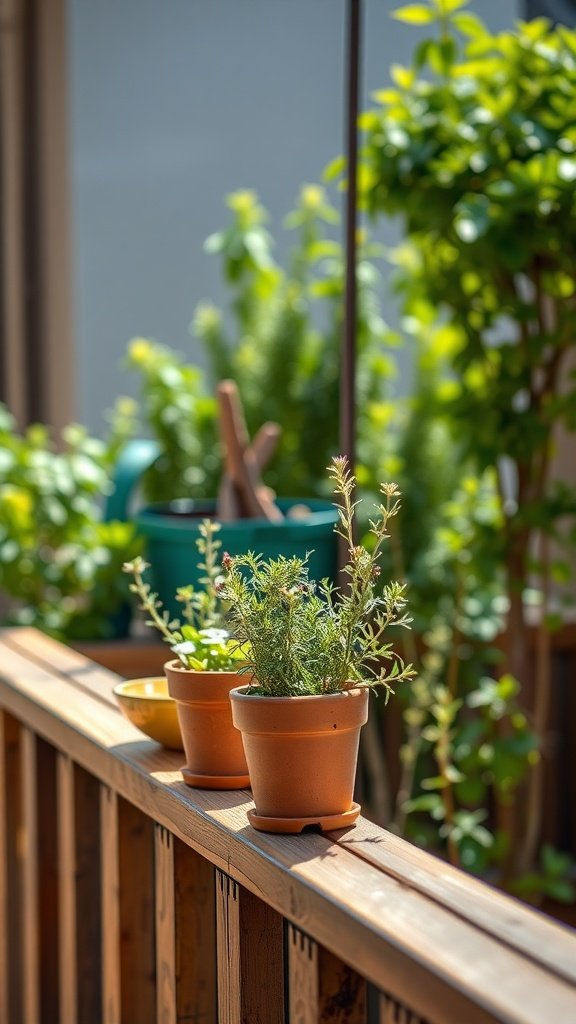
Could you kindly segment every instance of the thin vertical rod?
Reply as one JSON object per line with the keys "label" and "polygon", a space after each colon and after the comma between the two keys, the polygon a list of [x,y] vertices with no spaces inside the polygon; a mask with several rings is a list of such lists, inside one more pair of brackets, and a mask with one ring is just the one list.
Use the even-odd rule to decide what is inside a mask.
{"label": "thin vertical rod", "polygon": [[345,224],[345,281],[344,314],[340,384],[340,452],[348,457],[350,467],[354,470],[356,441],[355,433],[356,404],[355,400],[356,378],[356,331],[357,309],[356,248],[357,220],[357,175],[358,141],[357,124],[359,108],[360,48],[361,24],[361,0],[348,0],[347,55],[346,145],[348,185],[346,199]]}

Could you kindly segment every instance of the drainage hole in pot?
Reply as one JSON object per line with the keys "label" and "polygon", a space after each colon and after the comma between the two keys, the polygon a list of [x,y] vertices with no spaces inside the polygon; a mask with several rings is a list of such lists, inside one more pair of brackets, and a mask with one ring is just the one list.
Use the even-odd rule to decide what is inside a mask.
{"label": "drainage hole in pot", "polygon": [[322,834],[322,826],[318,823],[311,823],[313,824],[308,824],[301,829],[301,834],[309,833],[313,833]]}

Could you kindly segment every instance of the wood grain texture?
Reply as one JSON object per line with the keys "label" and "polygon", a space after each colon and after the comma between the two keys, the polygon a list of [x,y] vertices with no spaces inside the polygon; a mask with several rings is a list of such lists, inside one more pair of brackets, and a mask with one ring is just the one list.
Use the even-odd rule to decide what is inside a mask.
{"label": "wood grain texture", "polygon": [[122,1021],[128,1024],[133,1021],[139,1024],[156,1024],[156,994],[154,929],[155,925],[154,900],[154,823],[137,808],[125,800],[118,800],[120,914],[121,930],[121,993]]}
{"label": "wood grain texture", "polygon": [[22,966],[23,1018],[24,1024],[37,1024],[40,1020],[39,949],[40,938],[38,876],[37,784],[36,737],[30,729],[22,728],[20,745],[22,789],[22,828],[20,837],[22,862],[22,943]]}
{"label": "wood grain texture", "polygon": [[74,805],[76,876],[76,942],[78,1015],[83,1024],[102,1024],[102,933],[100,836],[101,832],[100,813],[100,786],[93,774],[75,765],[74,778]]}
{"label": "wood grain texture", "polygon": [[181,1024],[192,1021],[197,1021],[203,1024],[217,1024],[216,922],[215,897],[215,872],[212,864],[178,839],[174,839],[175,910],[176,926],[176,975],[177,1021]]}
{"label": "wood grain texture", "polygon": [[241,1024],[240,973],[240,937],[239,888],[237,882],[218,869],[215,876],[216,886],[216,917],[218,996],[218,1024]]}
{"label": "wood grain texture", "polygon": [[154,831],[155,849],[155,935],[156,957],[156,1017],[158,1024],[176,1024],[176,977],[174,868],[173,835],[163,826],[155,825]]}
{"label": "wood grain texture", "polygon": [[320,947],[318,961],[319,987],[319,1023],[324,1024],[366,1024],[366,982],[358,973],[325,949]]}
{"label": "wood grain texture", "polygon": [[289,1024],[317,1024],[319,1008],[318,948],[316,943],[297,928],[290,924],[287,929],[288,983],[288,996]]}
{"label": "wood grain texture", "polygon": [[60,901],[59,938],[59,986],[60,1024],[75,1024],[77,1012],[76,910],[76,891],[75,878],[76,864],[74,798],[74,766],[72,760],[64,754],[59,754],[57,761],[57,802],[58,812],[57,821]]}
{"label": "wood grain texture", "polygon": [[284,1024],[285,1017],[284,978],[284,927],[282,918],[270,906],[242,887],[239,892],[240,906],[240,977],[241,1021],[253,1024]]}
{"label": "wood grain texture", "polygon": [[[76,668],[63,675],[57,662],[51,667],[44,648],[41,662],[27,654],[23,643],[16,652],[12,635],[5,647],[1,638],[0,704],[77,761],[150,818],[169,829],[180,840],[399,1003],[432,1024],[478,1023],[497,1020],[527,1024],[573,1024],[576,1007],[576,988],[568,976],[574,962],[576,939],[564,930],[502,895],[487,896],[485,888],[460,872],[448,873],[445,889],[442,863],[406,844],[406,868],[402,868],[401,847],[389,846],[395,837],[363,821],[346,835],[267,836],[249,829],[245,815],[251,804],[248,793],[193,791],[182,784],[177,770],[181,758],[162,751],[152,742],[142,741],[113,708],[77,689]],[[30,630],[25,643],[34,644]]]}
{"label": "wood grain texture", "polygon": [[57,791],[56,773],[57,755],[53,747],[37,737],[36,746],[38,833],[38,876],[40,975],[40,1003],[42,1024],[52,1024],[60,1020],[59,1003],[59,962],[58,958],[59,944],[59,876],[58,870]]}
{"label": "wood grain texture", "polygon": [[117,1024],[121,1019],[120,933],[120,920],[118,806],[117,796],[109,787],[100,786],[101,894],[102,924],[101,930],[102,956],[102,1024]]}
{"label": "wood grain texture", "polygon": [[0,935],[2,939],[0,943],[0,1020],[9,1020],[8,982],[9,976],[8,955],[9,927],[8,904],[8,849],[7,826],[7,782],[5,714],[0,709]]}

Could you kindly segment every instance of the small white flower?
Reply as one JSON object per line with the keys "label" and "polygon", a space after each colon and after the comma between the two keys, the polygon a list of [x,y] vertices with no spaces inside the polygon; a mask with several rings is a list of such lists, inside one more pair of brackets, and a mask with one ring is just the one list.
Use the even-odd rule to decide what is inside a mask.
{"label": "small white flower", "polygon": [[201,639],[200,643],[208,645],[215,643],[216,644],[224,644],[229,638],[229,634],[226,630],[215,628],[207,628],[199,631],[199,635]]}
{"label": "small white flower", "polygon": [[171,651],[176,654],[185,656],[194,654],[196,651],[196,645],[191,641],[186,641],[176,644],[171,647]]}

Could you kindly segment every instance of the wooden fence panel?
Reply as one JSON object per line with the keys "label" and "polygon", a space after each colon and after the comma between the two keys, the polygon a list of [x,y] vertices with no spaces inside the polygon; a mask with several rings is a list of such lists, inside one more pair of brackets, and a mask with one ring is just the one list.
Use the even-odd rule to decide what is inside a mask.
{"label": "wooden fence panel", "polygon": [[121,1017],[120,938],[120,919],[118,807],[117,795],[108,786],[100,786],[101,859],[102,957],[102,1016],[103,1024],[119,1024]]}
{"label": "wooden fence panel", "polygon": [[316,943],[297,928],[290,924],[287,928],[288,980],[288,994],[289,1024],[317,1024],[319,1008],[318,948]]}
{"label": "wooden fence panel", "polygon": [[204,1024],[217,1024],[216,917],[215,872],[213,865],[176,838],[174,844],[176,959],[177,1024],[193,1021],[200,1021]]}
{"label": "wooden fence panel", "polygon": [[156,1024],[156,976],[154,934],[154,841],[153,822],[130,803],[121,799],[118,803],[120,907],[121,951],[121,1003],[123,1024]]}
{"label": "wooden fence panel", "polygon": [[173,838],[169,831],[162,826],[156,825],[154,830],[155,846],[155,921],[157,1024],[176,1024],[176,976],[174,866]]}

